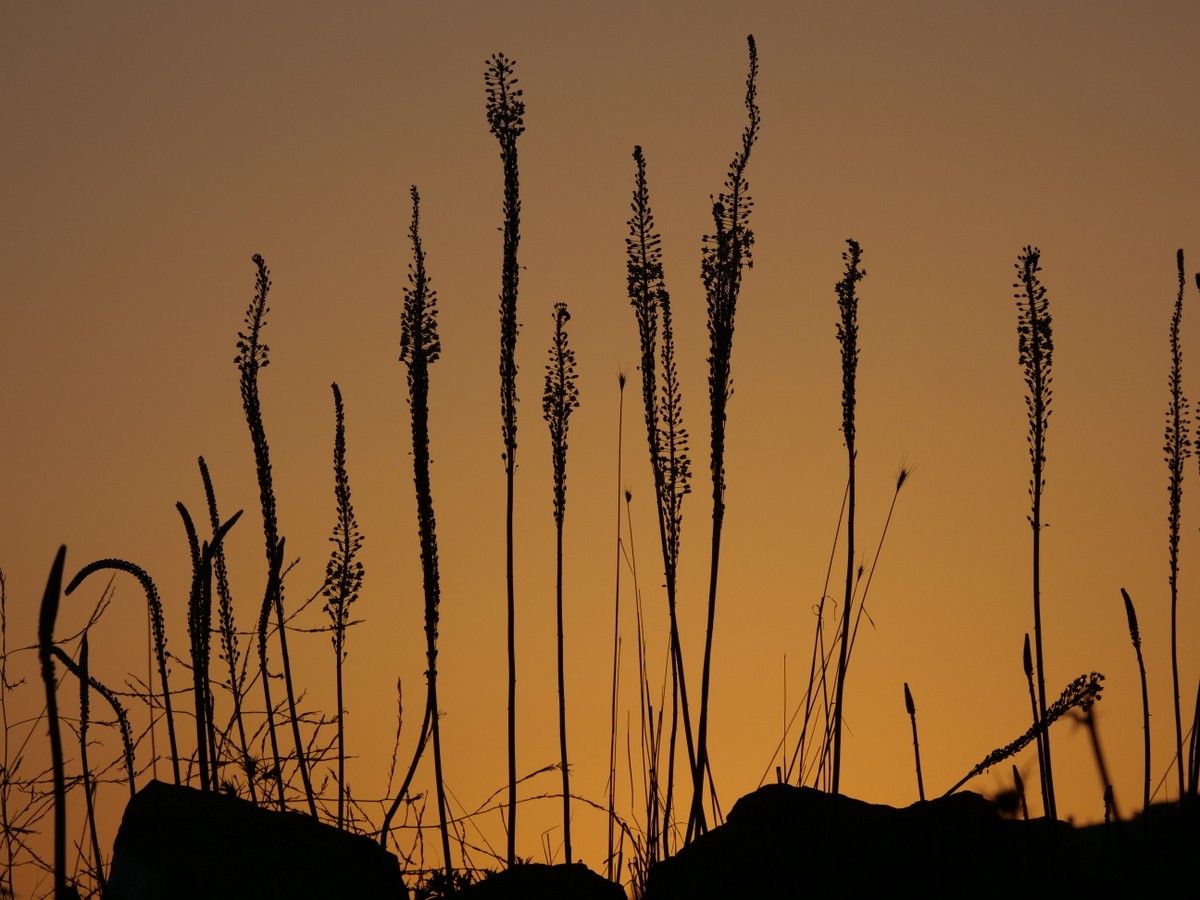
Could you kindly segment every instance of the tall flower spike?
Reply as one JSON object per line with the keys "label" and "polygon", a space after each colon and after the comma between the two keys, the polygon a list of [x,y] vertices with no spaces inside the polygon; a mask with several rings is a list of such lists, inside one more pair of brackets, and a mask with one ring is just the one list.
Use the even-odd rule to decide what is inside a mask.
{"label": "tall flower spike", "polygon": [[516,726],[515,574],[514,569],[514,502],[517,437],[516,346],[518,327],[516,312],[519,281],[518,251],[520,239],[520,205],[517,139],[524,131],[524,105],[514,72],[514,63],[499,52],[489,59],[485,73],[486,112],[491,133],[498,139],[504,176],[502,281],[500,298],[501,342],[500,360],[502,433],[504,445],[503,457],[506,481],[506,589],[508,684],[508,783],[507,862],[510,867],[516,864],[517,798]]}
{"label": "tall flower spike", "polygon": [[[1027,438],[1032,471],[1029,486],[1031,509],[1028,519],[1032,530],[1032,589],[1034,620],[1034,641],[1039,721],[1045,722],[1047,716],[1040,588],[1040,547],[1042,494],[1045,486],[1046,440],[1052,395],[1052,359],[1053,347],[1051,317],[1045,288],[1040,281],[1040,249],[1027,245],[1017,259],[1018,281],[1013,285],[1018,308],[1018,354],[1026,387],[1026,403],[1029,427]],[[1039,763],[1044,779],[1044,808],[1051,821],[1057,819],[1049,731],[1042,731],[1039,741]]]}

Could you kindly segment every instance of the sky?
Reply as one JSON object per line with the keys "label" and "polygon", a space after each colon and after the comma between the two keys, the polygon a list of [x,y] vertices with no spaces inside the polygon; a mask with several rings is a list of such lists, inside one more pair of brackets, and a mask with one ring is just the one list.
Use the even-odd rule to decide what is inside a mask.
{"label": "sky", "polygon": [[[1195,397],[1195,271],[1200,270],[1194,52],[1200,9],[1188,2],[822,3],[625,2],[5,4],[0,10],[0,291],[0,566],[6,578],[10,690],[10,715],[37,713],[36,609],[55,550],[66,544],[68,574],[99,557],[125,557],[150,571],[166,600],[169,647],[184,654],[187,546],[174,503],[204,510],[196,457],[208,460],[223,512],[247,511],[227,540],[239,624],[252,623],[264,583],[257,487],[233,355],[261,252],[273,274],[261,395],[289,559],[288,608],[320,590],[334,519],[332,382],[345,394],[349,472],[367,572],[346,659],[350,788],[363,799],[383,796],[396,730],[396,679],[404,685],[403,761],[411,754],[424,693],[423,614],[404,368],[397,359],[412,184],[420,190],[427,266],[438,294],[442,357],[431,370],[431,445],[442,581],[439,688],[446,776],[457,809],[476,810],[505,785],[504,496],[498,365],[502,168],[484,114],[484,64],[497,51],[514,59],[528,111],[519,145],[522,211],[517,494],[518,770],[527,774],[558,762],[551,450],[540,401],[556,301],[569,304],[582,404],[571,421],[565,536],[567,707],[573,792],[605,804],[615,583],[621,570],[622,708],[637,744],[632,576],[616,552],[621,493],[633,495],[621,546],[636,558],[655,688],[661,688],[666,616],[624,259],[636,144],[642,146],[674,309],[685,415],[696,476],[684,513],[679,612],[689,682],[698,684],[710,553],[706,315],[698,252],[745,121],[746,34],[757,37],[762,132],[748,165],[756,243],[737,312],[711,714],[712,769],[724,809],[772,774],[787,712],[802,695],[846,477],[835,293],[846,238],[862,243],[857,481],[860,560],[875,573],[847,681],[843,792],[873,802],[904,806],[917,800],[904,682],[916,698],[925,788],[936,795],[1029,726],[1020,646],[1032,623],[1026,411],[1016,345],[1015,260],[1026,244],[1040,247],[1056,342],[1041,557],[1047,693],[1094,669],[1107,677],[1096,717],[1121,812],[1141,803],[1141,692],[1119,588],[1138,605],[1149,680],[1155,785],[1172,763],[1166,467],[1162,452],[1177,248],[1189,254],[1183,332],[1185,390]],[[110,607],[92,630],[92,670],[114,686],[145,676],[146,610],[136,583],[118,578]],[[1102,789],[1085,729],[1064,720],[1052,732],[1060,814],[1082,822],[1103,817]],[[1196,460],[1185,471],[1179,622],[1184,721],[1198,680]],[[308,707],[333,711],[333,655],[326,632],[296,632],[289,645]],[[522,804],[518,855],[561,860],[560,803],[551,797]],[[585,803],[575,804],[575,857],[603,870],[604,817]],[[58,634],[78,632],[104,587],[100,578],[63,604]],[[473,818],[471,842],[504,853],[500,815]],[[876,549],[901,464],[911,467],[881,551]],[[1008,764],[968,786],[992,794],[1009,786]],[[553,771],[522,784],[523,798],[554,794]],[[104,786],[110,845],[123,787]],[[300,629],[327,622],[318,602],[296,617]],[[1028,751],[1015,760],[1032,785],[1037,763]],[[49,755],[38,724],[26,753]],[[630,766],[621,758],[626,813]]]}

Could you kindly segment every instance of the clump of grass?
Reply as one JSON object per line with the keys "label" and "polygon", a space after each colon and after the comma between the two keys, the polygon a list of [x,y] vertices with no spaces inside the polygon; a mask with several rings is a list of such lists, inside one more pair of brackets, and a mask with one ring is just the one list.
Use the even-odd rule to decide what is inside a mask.
{"label": "clump of grass", "polygon": [[260,338],[269,310],[267,299],[271,285],[270,272],[262,256],[256,253],[252,258],[257,270],[255,295],[248,307],[244,320],[244,330],[238,333],[236,364],[240,372],[241,397],[254,452],[264,527],[265,551],[268,571],[263,603],[259,619],[259,655],[267,719],[273,754],[280,807],[285,806],[281,757],[278,748],[269,685],[270,678],[267,663],[267,631],[270,615],[274,613],[282,663],[288,710],[296,752],[296,759],[310,814],[317,818],[314,794],[308,771],[304,744],[301,738],[288,650],[283,605],[282,569],[284,542],[279,534],[269,448],[262,419],[258,385],[258,372],[269,364],[269,346]]}
{"label": "clump of grass", "polygon": [[325,580],[322,590],[326,601],[324,607],[332,622],[332,641],[335,657],[337,768],[337,827],[345,828],[345,805],[346,801],[343,666],[346,655],[345,645],[351,605],[358,599],[364,576],[364,567],[358,557],[363,541],[353,509],[346,459],[344,406],[339,386],[335,383],[331,385],[335,408],[335,431],[333,456],[334,488],[337,515],[330,541],[334,545],[326,569]]}
{"label": "clump of grass", "polygon": [[837,325],[837,336],[841,349],[843,383],[842,398],[842,431],[847,454],[848,477],[846,495],[846,573],[839,647],[839,659],[835,679],[832,732],[831,793],[840,792],[842,737],[844,713],[844,693],[851,637],[851,614],[855,589],[856,437],[856,382],[859,353],[858,342],[858,284],[867,274],[861,267],[862,248],[856,240],[847,239],[848,250],[843,252],[842,257],[846,265],[842,280],[835,286],[840,316]]}
{"label": "clump of grass", "polygon": [[517,861],[515,849],[517,804],[515,598],[514,571],[514,483],[517,441],[516,344],[518,329],[516,314],[519,281],[520,203],[517,140],[524,131],[525,106],[514,72],[514,62],[498,52],[488,61],[485,76],[487,118],[491,132],[499,142],[504,177],[503,200],[504,221],[500,307],[501,329],[500,358],[502,435],[504,442],[504,461],[507,489],[506,518],[507,653],[508,657],[508,773],[509,777],[507,862],[510,867]]}
{"label": "clump of grass", "polygon": [[[1029,488],[1031,512],[1028,518],[1032,531],[1032,586],[1037,693],[1039,717],[1046,719],[1045,669],[1041,612],[1041,563],[1042,499],[1045,485],[1046,439],[1052,394],[1052,322],[1046,290],[1040,281],[1040,249],[1026,245],[1016,262],[1018,281],[1013,285],[1018,307],[1018,356],[1024,375],[1028,421],[1028,441],[1032,472]],[[1052,820],[1057,819],[1049,734],[1043,727],[1039,744],[1039,765],[1043,774],[1043,798],[1046,815]]]}
{"label": "clump of grass", "polygon": [[544,417],[548,424],[551,439],[554,488],[553,501],[556,530],[556,583],[557,661],[559,707],[559,729],[563,802],[565,861],[569,866],[572,862],[570,819],[570,793],[566,717],[563,607],[563,536],[566,501],[566,483],[567,439],[570,415],[579,405],[575,353],[569,346],[566,324],[571,318],[566,303],[556,303],[554,313],[555,329],[546,372],[543,405]]}
{"label": "clump of grass", "polygon": [[712,647],[714,631],[721,541],[725,509],[725,452],[727,409],[732,392],[731,359],[736,310],[744,269],[752,266],[753,233],[748,224],[753,204],[744,174],[760,128],[760,112],[756,101],[758,62],[754,36],[747,36],[749,63],[745,100],[748,117],[740,147],[731,162],[724,188],[712,205],[714,232],[703,239],[701,273],[707,298],[709,339],[710,457],[713,488],[712,540],[707,615],[693,778],[693,798],[687,834],[700,834],[706,830],[704,807],[704,781],[708,765],[707,740]]}
{"label": "clump of grass", "polygon": [[1168,381],[1170,397],[1166,418],[1164,454],[1169,471],[1168,486],[1169,502],[1168,529],[1172,683],[1178,784],[1178,796],[1182,799],[1185,792],[1184,761],[1184,740],[1181,721],[1177,623],[1179,552],[1184,465],[1191,452],[1188,402],[1182,388],[1182,351],[1180,333],[1186,280],[1183,249],[1177,250],[1178,291],[1169,331],[1171,354],[1171,367]]}
{"label": "clump of grass", "polygon": [[440,592],[436,522],[431,491],[428,416],[429,367],[439,358],[441,348],[436,323],[436,293],[430,286],[420,234],[420,198],[415,186],[410,189],[413,208],[410,230],[413,258],[404,292],[405,299],[400,340],[400,360],[407,365],[407,379],[411,417],[414,476],[425,602],[425,630],[427,641],[427,693],[426,716],[432,731],[436,789],[444,868],[448,879],[452,869],[442,766],[437,689],[437,645]]}

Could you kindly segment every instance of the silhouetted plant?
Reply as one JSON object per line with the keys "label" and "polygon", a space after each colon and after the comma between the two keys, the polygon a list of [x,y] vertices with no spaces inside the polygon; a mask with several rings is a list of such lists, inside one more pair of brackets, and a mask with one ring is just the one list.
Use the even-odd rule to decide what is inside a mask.
{"label": "silhouetted plant", "polygon": [[1147,822],[1150,804],[1151,746],[1147,680],[1136,613],[1133,603],[1127,591],[1121,587],[1121,593],[1124,603],[1130,635],[1137,659],[1142,695],[1144,740],[1143,819]]}
{"label": "silhouetted plant", "polygon": [[192,518],[182,502],[175,504],[184,524],[191,552],[192,580],[188,606],[188,621],[197,735],[197,756],[202,790],[216,790],[218,786],[215,726],[211,690],[210,667],[212,624],[211,620],[212,600],[212,561],[214,553],[229,530],[241,516],[241,510],[233,516],[215,532],[212,543],[199,541]]}
{"label": "silhouetted plant", "polygon": [[[1012,769],[1014,785],[1014,792],[1016,793],[1023,820],[1028,821],[1029,817],[1027,798],[1022,777],[1016,765],[1012,764]],[[1111,785],[1110,787],[1110,796],[1111,794]]]}
{"label": "silhouetted plant", "polygon": [[337,781],[338,787],[337,828],[345,828],[345,802],[346,798],[343,672],[343,664],[346,657],[345,645],[350,606],[358,599],[364,576],[364,564],[357,558],[363,542],[354,513],[345,456],[345,423],[342,396],[338,386],[335,382],[332,387],[335,410],[335,431],[333,456],[334,488],[337,515],[330,541],[334,545],[326,569],[325,580],[322,590],[326,600],[324,608],[332,620],[332,642],[335,653],[335,671],[337,718]]}
{"label": "silhouetted plant", "polygon": [[843,252],[842,257],[846,264],[845,274],[835,287],[840,317],[837,326],[837,336],[841,349],[843,385],[842,396],[842,429],[847,455],[848,475],[846,499],[846,574],[844,598],[842,607],[841,636],[833,705],[833,725],[831,791],[836,794],[840,791],[842,736],[844,713],[844,689],[849,657],[851,635],[850,622],[854,593],[856,491],[856,381],[859,352],[857,315],[858,307],[857,285],[867,274],[860,266],[862,248],[854,239],[847,239],[848,251]]}
{"label": "silhouetted plant", "polygon": [[0,726],[3,730],[0,736],[3,748],[3,756],[0,760],[1,775],[0,780],[0,832],[3,836],[4,850],[4,866],[0,876],[0,897],[12,898],[14,894],[14,872],[17,855],[17,833],[9,805],[10,796],[16,786],[16,770],[20,759],[14,759],[9,744],[10,724],[8,712],[8,694],[16,685],[10,682],[8,677],[7,584],[3,569],[0,569]]}
{"label": "silhouetted plant", "polygon": [[912,728],[916,774],[920,801],[925,801],[922,772],[920,758],[915,706],[908,682],[904,682],[904,694],[906,711],[910,718]]}
{"label": "silhouetted plant", "polygon": [[[214,541],[216,548],[213,557],[213,568],[218,598],[218,627],[221,651],[219,657],[226,662],[228,669],[228,685],[233,701],[233,719],[237,729],[238,749],[246,779],[248,792],[252,802],[257,803],[256,774],[256,764],[249,750],[242,709],[245,671],[238,672],[239,659],[238,636],[233,613],[233,604],[226,563],[223,542]],[[214,487],[206,462],[202,456],[198,459],[209,515],[209,522],[214,538],[221,526]]]}
{"label": "silhouetted plant", "polygon": [[679,719],[682,714],[690,771],[695,769],[696,760],[677,612],[677,584],[684,497],[690,492],[691,467],[688,452],[688,434],[683,424],[682,397],[674,355],[674,339],[670,299],[665,283],[660,234],[655,229],[646,176],[646,161],[640,145],[633,150],[636,173],[629,225],[630,234],[626,239],[628,292],[638,326],[641,355],[642,389],[649,454],[653,476],[669,618],[672,709],[667,755],[667,771],[663,837],[665,853],[669,853],[668,840],[673,809],[674,761]]}
{"label": "silhouetted plant", "polygon": [[90,714],[89,701],[89,657],[88,636],[86,630],[81,639],[79,654],[79,667],[80,671],[79,684],[80,696],[79,733],[81,778],[85,801],[86,816],[97,882],[101,896],[105,890],[105,882],[103,870],[103,862],[96,825],[94,795],[94,784],[92,779],[88,757],[88,730]]}
{"label": "silhouetted plant", "polygon": [[283,611],[282,573],[283,539],[279,536],[269,448],[263,425],[258,387],[258,372],[269,364],[268,345],[261,341],[261,331],[266,322],[268,292],[271,286],[270,273],[262,256],[256,253],[252,258],[257,270],[256,291],[244,318],[244,331],[238,331],[236,363],[241,374],[240,383],[242,402],[253,446],[264,526],[265,549],[268,571],[263,603],[259,619],[259,646],[261,675],[266,703],[266,712],[274,759],[280,806],[284,808],[283,778],[270,694],[267,661],[267,628],[271,612],[275,615],[288,707],[288,717],[292,727],[297,763],[310,813],[317,818],[314,794],[308,772],[304,745],[300,733],[286,635],[286,623]]}
{"label": "silhouetted plant", "polygon": [[616,456],[617,465],[616,480],[617,489],[614,582],[614,622],[611,693],[609,767],[607,788],[608,798],[606,877],[610,881],[614,880],[615,839],[615,790],[617,750],[620,646],[621,578],[622,550],[621,503],[620,498],[623,485],[623,425],[624,393],[627,378],[626,373],[623,369],[618,374],[619,399]]}
{"label": "silhouetted plant", "polygon": [[[1022,663],[1030,698],[1032,723],[1035,729],[1042,718],[1038,707],[1036,687],[1034,676],[1034,666],[1029,635],[1026,631],[1024,637]],[[1044,733],[1040,729],[1036,735],[1039,766],[1039,784],[1044,804],[1047,793],[1045,771],[1042,763],[1045,753],[1043,746]]]}
{"label": "silhouetted plant", "polygon": [[[73,577],[64,592],[68,597],[92,573],[106,569],[125,572],[138,580],[146,596],[150,617],[155,657],[161,684],[163,708],[167,724],[171,762],[175,785],[181,784],[179,765],[179,753],[174,726],[173,715],[166,657],[166,643],[163,607],[157,588],[148,573],[140,567],[128,561],[117,559],[102,559],[86,565]],[[153,729],[153,689],[148,693],[151,710],[151,726]]]}
{"label": "silhouetted plant", "polygon": [[747,36],[749,63],[745,100],[748,118],[739,150],[732,159],[724,187],[713,204],[714,232],[703,239],[701,273],[707,299],[709,339],[710,459],[713,487],[712,543],[706,631],[693,777],[693,798],[687,833],[696,835],[706,830],[703,799],[705,774],[708,766],[707,735],[712,652],[721,540],[725,509],[725,435],[728,403],[732,393],[731,359],[736,309],[744,269],[752,265],[753,234],[748,225],[753,204],[744,174],[761,124],[756,97],[758,65],[755,38]]}
{"label": "silhouetted plant", "polygon": [[50,741],[54,799],[54,827],[53,836],[55,900],[66,900],[68,896],[66,873],[66,793],[63,749],[59,721],[56,691],[56,679],[53,653],[54,643],[53,633],[59,606],[66,549],[65,545],[60,547],[53,563],[40,607],[38,633],[38,648],[42,679],[46,696],[46,712]]}
{"label": "silhouetted plant", "polygon": [[554,487],[553,501],[556,530],[556,583],[557,661],[559,708],[559,729],[563,798],[565,862],[572,864],[570,821],[570,793],[566,719],[563,602],[563,536],[566,500],[566,484],[567,438],[571,413],[579,406],[575,352],[570,348],[566,328],[570,315],[566,303],[555,303],[554,317],[555,329],[547,367],[543,400],[543,413],[550,430]]}
{"label": "silhouetted plant", "polygon": [[852,655],[862,617],[865,613],[871,622],[870,613],[866,613],[866,601],[876,568],[879,561],[900,492],[910,477],[912,469],[903,461],[898,472],[893,494],[872,562],[862,583],[862,593],[858,596],[856,588],[857,604],[847,655],[847,662]]}
{"label": "silhouetted plant", "polygon": [[513,546],[514,480],[516,463],[517,405],[516,382],[517,368],[515,353],[518,328],[516,313],[519,279],[518,250],[520,239],[520,207],[517,139],[524,131],[524,105],[514,72],[514,62],[498,52],[489,59],[485,72],[486,106],[489,128],[499,143],[504,176],[503,207],[504,217],[501,292],[500,298],[501,342],[500,362],[502,431],[507,492],[506,513],[507,652],[508,656],[508,768],[509,781],[507,863],[511,867],[516,861],[515,845],[517,804],[516,727],[515,595]]}
{"label": "silhouetted plant", "polygon": [[1193,799],[1197,796],[1198,788],[1200,788],[1200,755],[1197,742],[1200,737],[1200,683],[1198,683],[1196,700],[1194,707],[1193,720],[1190,733],[1188,759],[1188,796]]}
{"label": "silhouetted plant", "polygon": [[1018,753],[1036,739],[1037,733],[1043,733],[1056,721],[1071,710],[1076,708],[1086,711],[1099,699],[1103,689],[1104,676],[1096,671],[1079,677],[1066,687],[1060,696],[1047,710],[1045,716],[1021,736],[1009,744],[992,752],[942,796],[947,796],[955,792],[972,778]]}
{"label": "silhouetted plant", "polygon": [[1182,350],[1180,334],[1185,284],[1184,252],[1181,248],[1177,252],[1178,291],[1170,326],[1171,367],[1168,381],[1170,397],[1166,418],[1164,454],[1169,471],[1168,487],[1169,501],[1169,566],[1172,690],[1176,740],[1176,765],[1178,780],[1178,797],[1183,798],[1185,791],[1184,768],[1185,764],[1184,741],[1181,719],[1177,618],[1179,551],[1184,464],[1191,452],[1188,402],[1182,389]]}
{"label": "silhouetted plant", "polygon": [[[1046,439],[1052,394],[1052,323],[1046,291],[1039,279],[1040,265],[1040,249],[1027,245],[1017,260],[1018,281],[1012,286],[1019,291],[1014,294],[1018,307],[1018,354],[1024,375],[1028,421],[1028,441],[1032,472],[1029,486],[1031,513],[1028,518],[1032,531],[1032,588],[1034,619],[1034,638],[1039,716],[1044,720],[1046,716],[1045,673],[1041,616],[1041,565],[1042,496],[1045,485]],[[1039,746],[1040,754],[1039,764],[1044,774],[1044,802],[1046,815],[1055,821],[1056,813],[1049,733],[1044,728]]]}
{"label": "silhouetted plant", "polygon": [[428,417],[429,366],[439,358],[441,348],[436,325],[436,292],[430,287],[425,265],[425,255],[420,236],[419,195],[415,186],[410,189],[413,207],[410,235],[413,257],[404,294],[405,298],[400,341],[400,360],[406,364],[412,432],[414,476],[425,602],[425,630],[427,641],[427,715],[432,731],[436,788],[444,867],[448,879],[452,872],[442,764],[437,693],[437,645],[440,592],[436,522],[431,492]]}
{"label": "silhouetted plant", "polygon": [[101,696],[113,710],[122,744],[122,753],[128,789],[131,798],[136,793],[135,775],[134,744],[128,715],[115,692],[100,682],[64,651],[57,645],[52,648],[52,655],[81,682],[86,681],[90,688]]}

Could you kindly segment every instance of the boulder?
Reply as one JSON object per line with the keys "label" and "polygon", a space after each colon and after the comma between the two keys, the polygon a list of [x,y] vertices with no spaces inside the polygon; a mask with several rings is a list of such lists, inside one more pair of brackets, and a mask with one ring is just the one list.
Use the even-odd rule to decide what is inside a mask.
{"label": "boulder", "polygon": [[237,797],[152,781],[130,799],[116,838],[106,900],[263,900],[270,897],[297,900],[344,898],[359,900],[407,900],[409,894],[401,878],[398,860],[368,836],[345,832],[299,812],[282,812],[261,808]]}
{"label": "boulder", "polygon": [[770,784],[736,802],[726,821],[651,869],[643,900],[661,900],[748,897],[849,897],[911,895],[936,897],[1113,896],[1118,891],[1141,897],[1158,885],[1195,882],[1200,857],[1196,816],[1151,815],[1149,830],[1141,820],[1077,829],[1064,822],[1020,821],[1003,817],[993,802],[968,791],[902,808],[876,805],[807,788]]}

